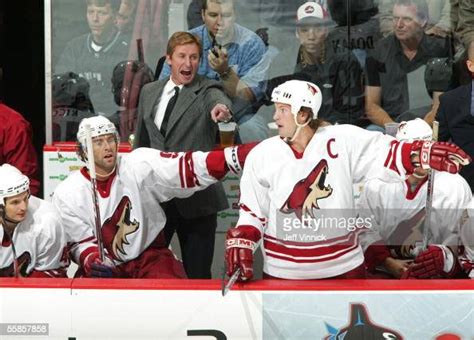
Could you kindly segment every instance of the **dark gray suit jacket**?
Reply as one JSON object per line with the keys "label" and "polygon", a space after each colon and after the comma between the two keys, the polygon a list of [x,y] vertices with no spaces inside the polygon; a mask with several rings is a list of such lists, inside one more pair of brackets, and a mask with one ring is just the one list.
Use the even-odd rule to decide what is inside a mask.
{"label": "dark gray suit jacket", "polygon": [[[474,105],[471,101],[472,81],[471,84],[461,86],[445,93],[440,96],[440,103],[436,117],[439,122],[439,141],[448,141],[450,140],[458,146],[469,155],[474,158],[474,118],[471,114],[471,105]],[[472,191],[474,192],[474,163],[472,163],[462,168],[460,173],[470,185]]]}
{"label": "dark gray suit jacket", "polygon": [[[230,107],[231,102],[223,92],[223,88],[218,82],[196,75],[193,82],[185,86],[181,90],[168,122],[166,136],[162,135],[154,122],[156,110],[162,94],[163,89],[169,78],[146,84],[141,91],[138,109],[138,119],[135,134],[134,148],[141,147],[149,147],[165,151],[210,151],[215,147],[218,130],[217,124],[211,120],[210,111],[218,102]],[[197,192],[187,199],[175,199],[177,209],[184,218],[191,218],[209,215],[228,208],[227,199],[221,183],[217,183],[202,191]]]}

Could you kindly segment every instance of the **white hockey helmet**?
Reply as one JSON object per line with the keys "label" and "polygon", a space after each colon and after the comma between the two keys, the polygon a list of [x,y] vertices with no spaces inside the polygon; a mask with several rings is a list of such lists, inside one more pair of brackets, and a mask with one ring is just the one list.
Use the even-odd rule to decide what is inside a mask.
{"label": "white hockey helmet", "polygon": [[9,164],[4,164],[0,166],[0,205],[5,205],[5,198],[11,197],[20,194],[24,192],[29,191],[29,186],[30,182],[28,177],[24,175],[15,167]]}
{"label": "white hockey helmet", "polygon": [[431,128],[428,123],[426,123],[423,119],[418,118],[408,121],[403,121],[399,124],[396,136],[397,140],[426,140],[431,141],[433,133]]}
{"label": "white hockey helmet", "polygon": [[89,124],[91,131],[91,138],[107,134],[114,134],[119,141],[119,139],[117,130],[114,124],[110,120],[105,117],[101,116],[95,116],[93,117],[85,118],[80,122],[77,134],[77,140],[85,150],[86,148],[86,135],[85,128],[86,124]]}
{"label": "white hockey helmet", "polygon": [[287,104],[291,106],[291,111],[295,117],[303,106],[311,108],[313,112],[313,119],[318,118],[318,112],[322,103],[322,97],[321,92],[318,86],[310,82],[298,80],[289,80],[275,88],[272,93],[272,102]]}

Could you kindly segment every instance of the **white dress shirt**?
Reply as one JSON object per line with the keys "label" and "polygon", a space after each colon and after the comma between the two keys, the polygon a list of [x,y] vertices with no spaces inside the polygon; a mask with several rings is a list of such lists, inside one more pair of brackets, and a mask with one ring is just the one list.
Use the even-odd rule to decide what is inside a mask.
{"label": "white dress shirt", "polygon": [[160,129],[164,118],[165,111],[169,101],[173,96],[175,92],[174,89],[177,86],[179,87],[180,91],[182,90],[183,86],[183,84],[180,85],[176,85],[170,78],[166,84],[164,88],[159,102],[157,108],[157,110],[154,121],[158,129]]}

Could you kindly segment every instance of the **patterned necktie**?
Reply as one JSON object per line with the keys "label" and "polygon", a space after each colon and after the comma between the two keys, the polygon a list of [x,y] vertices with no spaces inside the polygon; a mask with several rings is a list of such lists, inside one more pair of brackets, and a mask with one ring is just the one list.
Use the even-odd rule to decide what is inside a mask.
{"label": "patterned necktie", "polygon": [[176,103],[179,93],[179,87],[175,85],[174,89],[175,93],[170,99],[167,105],[162,123],[160,129],[161,134],[164,136],[166,135],[167,127],[170,116],[173,109]]}

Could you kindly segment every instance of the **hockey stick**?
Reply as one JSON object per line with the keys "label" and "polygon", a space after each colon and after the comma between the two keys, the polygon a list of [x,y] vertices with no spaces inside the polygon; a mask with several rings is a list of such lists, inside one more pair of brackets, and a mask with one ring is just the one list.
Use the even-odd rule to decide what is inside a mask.
{"label": "hockey stick", "polygon": [[137,57],[139,62],[143,63],[145,62],[144,57],[144,55],[143,42],[141,38],[137,39],[136,38],[137,48]]}
{"label": "hockey stick", "polygon": [[98,203],[97,186],[94,157],[90,125],[85,123],[85,132],[87,151],[87,164],[91,181],[92,196],[94,208],[95,220],[95,232],[98,246],[99,256],[100,261],[103,262],[104,260],[104,248],[102,239],[101,228],[101,222],[99,205]]}
{"label": "hockey stick", "polygon": [[226,283],[225,278],[225,271],[224,269],[224,274],[222,282],[222,296],[225,296],[230,290],[237,280],[240,275],[241,271],[241,270],[239,267],[232,275]]}
{"label": "hockey stick", "polygon": [[[427,194],[426,198],[425,211],[426,211],[423,232],[423,237],[422,250],[426,250],[429,240],[430,232],[430,228],[432,209],[433,192],[435,171],[433,170],[429,170],[428,178],[427,183]],[[436,142],[438,140],[439,122],[434,120],[433,125],[433,136],[432,140]]]}
{"label": "hockey stick", "polygon": [[[225,296],[231,289],[239,277],[241,273],[241,269],[240,267],[235,270],[226,283],[225,278],[225,265],[224,267],[224,272],[222,282],[222,296]],[[255,254],[256,250],[259,248],[262,241],[260,240],[253,251],[253,254]]]}

